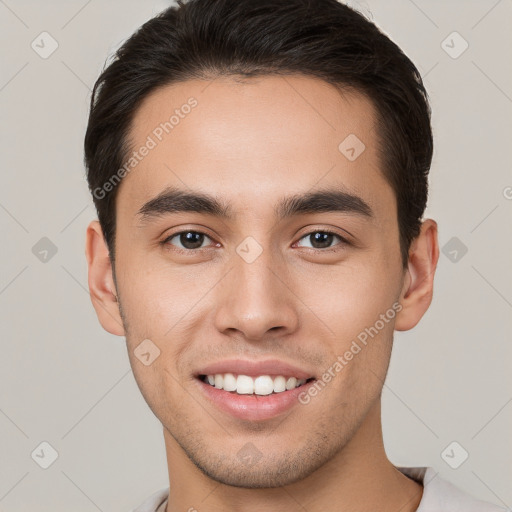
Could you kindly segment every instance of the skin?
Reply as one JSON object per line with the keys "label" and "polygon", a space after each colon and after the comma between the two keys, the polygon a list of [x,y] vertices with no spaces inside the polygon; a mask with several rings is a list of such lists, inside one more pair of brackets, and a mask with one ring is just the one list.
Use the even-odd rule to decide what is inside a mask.
{"label": "skin", "polygon": [[[225,78],[176,84],[158,89],[143,101],[133,121],[131,134],[135,149],[144,144],[149,133],[192,95],[199,103],[121,182],[116,204],[117,222],[115,281],[99,222],[92,221],[87,230],[86,248],[91,299],[104,330],[125,338],[133,374],[144,398],[163,426],[171,491],[167,511],[245,511],[413,511],[417,509],[424,488],[399,472],[386,457],[382,436],[380,398],[392,348],[393,331],[413,329],[431,303],[435,270],[439,253],[436,222],[427,218],[412,245],[406,270],[401,263],[395,194],[381,173],[373,104],[358,92],[342,93],[321,80],[298,75],[285,77],[268,76],[242,81]],[[403,309],[306,405],[298,405],[273,420],[245,421],[220,411],[200,393],[193,372],[210,362],[233,357],[252,359],[277,358],[322,375],[363,331],[398,301]],[[373,209],[373,218],[338,212],[313,213],[277,221],[272,210],[281,197],[318,188],[341,187],[362,197]],[[236,219],[228,221],[195,212],[171,213],[141,225],[137,209],[170,185],[209,193],[232,203]],[[367,148],[353,163],[337,149],[348,134],[356,134]],[[351,233],[349,246],[334,236],[328,253],[307,236],[324,228],[334,229],[341,237]],[[147,337],[161,350],[160,356],[149,366],[140,363],[133,350]],[[186,249],[177,237],[161,245],[172,234],[187,230],[207,233],[201,249]],[[256,239],[264,251],[249,265],[235,250],[248,235]],[[260,460],[250,466],[237,453],[250,442],[259,452]]]}

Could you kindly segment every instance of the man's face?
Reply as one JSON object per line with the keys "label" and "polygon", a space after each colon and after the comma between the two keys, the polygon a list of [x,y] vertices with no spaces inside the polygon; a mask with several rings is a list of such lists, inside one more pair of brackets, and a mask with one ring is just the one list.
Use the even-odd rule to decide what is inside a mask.
{"label": "man's face", "polygon": [[[314,78],[268,76],[240,83],[228,78],[211,81],[191,81],[162,88],[145,99],[134,118],[131,135],[134,150],[146,144],[149,134],[156,144],[119,185],[117,204],[116,280],[130,360],[142,394],[168,433],[198,467],[217,481],[240,486],[278,486],[298,480],[326,463],[348,443],[371,409],[378,403],[390,357],[394,321],[389,311],[402,294],[404,272],[401,265],[396,200],[380,169],[374,109],[368,99],[356,93],[340,95],[334,87]],[[304,384],[301,404],[294,389],[268,395],[240,394],[215,388],[200,377],[209,372],[221,374],[269,375],[277,388],[291,376],[317,379]],[[188,210],[140,216],[139,209],[170,187],[211,196],[230,208],[231,218]],[[319,191],[343,192],[359,198],[344,202],[339,209],[300,210],[292,215],[280,216],[279,206],[286,197]],[[168,133],[155,130],[192,97],[198,102]],[[160,355],[147,366],[133,352],[147,338],[160,350]],[[341,367],[334,365],[357,342],[361,350]],[[330,369],[332,378],[315,393],[306,393]],[[244,362],[262,362],[262,367],[243,366]],[[360,342],[362,332],[367,332],[367,344]],[[376,322],[388,311],[387,321]],[[270,382],[260,378],[261,389]]]}

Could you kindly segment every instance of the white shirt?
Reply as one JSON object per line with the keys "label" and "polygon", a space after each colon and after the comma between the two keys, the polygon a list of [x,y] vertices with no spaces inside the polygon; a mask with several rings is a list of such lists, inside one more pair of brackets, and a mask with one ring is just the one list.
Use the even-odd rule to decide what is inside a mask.
{"label": "white shirt", "polygon": [[[491,504],[477,499],[439,476],[432,467],[402,467],[396,466],[402,473],[423,485],[424,488],[422,498],[416,512],[507,512],[506,508]],[[167,504],[169,489],[168,487],[159,490],[148,498],[138,507],[130,512],[164,512]]]}

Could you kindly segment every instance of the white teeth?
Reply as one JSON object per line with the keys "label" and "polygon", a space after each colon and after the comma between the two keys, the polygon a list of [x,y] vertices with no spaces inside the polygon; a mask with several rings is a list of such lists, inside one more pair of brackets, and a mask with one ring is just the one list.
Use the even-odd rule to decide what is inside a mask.
{"label": "white teeth", "polygon": [[289,390],[295,388],[297,384],[297,379],[294,377],[290,377],[286,382],[286,389]]}
{"label": "white teeth", "polygon": [[236,376],[231,373],[224,374],[206,375],[206,382],[218,389],[221,389],[239,394],[269,395],[273,393],[280,393],[297,387],[305,384],[306,379],[298,379],[294,377],[277,376],[273,378],[268,375],[262,375],[255,378],[245,375],[240,375]]}
{"label": "white teeth", "polygon": [[236,392],[239,394],[253,394],[254,390],[254,382],[252,378],[248,376],[242,375],[238,375],[237,379],[236,388]]}
{"label": "white teeth", "polygon": [[237,387],[237,379],[234,375],[230,373],[226,373],[225,375],[224,373],[224,378],[223,389],[226,391],[236,391]]}
{"label": "white teeth", "polygon": [[273,391],[277,393],[282,392],[286,390],[286,381],[285,377],[281,376],[279,376],[274,379],[274,386]]}
{"label": "white teeth", "polygon": [[273,379],[269,376],[258,376],[254,381],[254,393],[258,395],[268,395],[272,393],[274,384]]}

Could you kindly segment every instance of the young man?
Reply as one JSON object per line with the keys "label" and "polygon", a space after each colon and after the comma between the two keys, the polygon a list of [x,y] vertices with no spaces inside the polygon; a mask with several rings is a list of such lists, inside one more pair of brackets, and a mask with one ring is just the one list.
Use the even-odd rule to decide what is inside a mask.
{"label": "young man", "polygon": [[433,149],[428,100],[418,71],[398,47],[361,15],[335,0],[193,0],[168,9],[142,26],[117,52],[117,57],[100,76],[94,88],[85,145],[85,164],[99,219],[88,226],[86,246],[91,299],[103,328],[125,338],[134,375],[144,399],[162,424],[168,463],[169,486],[147,499],[137,511],[372,511],[391,512],[496,511],[500,508],[478,501],[437,476],[432,468],[398,468],[389,461],[383,447],[380,398],[390,358],[394,330],[413,329],[430,305],[439,250],[435,220],[422,220],[427,198],[427,181]]}

